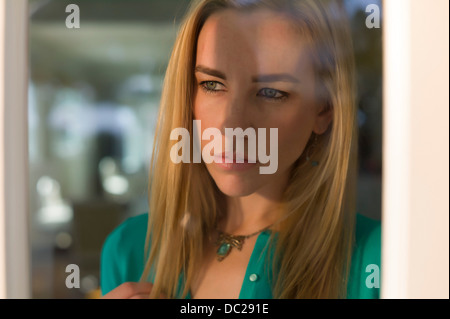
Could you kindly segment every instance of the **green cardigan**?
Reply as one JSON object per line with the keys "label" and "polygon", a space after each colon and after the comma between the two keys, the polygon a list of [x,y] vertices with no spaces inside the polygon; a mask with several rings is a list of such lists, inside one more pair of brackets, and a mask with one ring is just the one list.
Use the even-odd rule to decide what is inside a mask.
{"label": "green cardigan", "polygon": [[[128,219],[111,232],[106,239],[102,248],[100,268],[100,280],[102,295],[107,293],[124,282],[138,282],[144,268],[144,249],[147,226],[148,214],[143,214]],[[381,258],[381,223],[357,213],[355,244],[348,284],[347,299],[374,299],[379,298],[380,294],[379,282],[381,278],[380,274]],[[247,268],[245,278],[241,288],[239,299],[273,299],[270,283],[271,269],[265,265],[264,261],[268,250],[266,245],[271,233],[267,231],[259,234]]]}

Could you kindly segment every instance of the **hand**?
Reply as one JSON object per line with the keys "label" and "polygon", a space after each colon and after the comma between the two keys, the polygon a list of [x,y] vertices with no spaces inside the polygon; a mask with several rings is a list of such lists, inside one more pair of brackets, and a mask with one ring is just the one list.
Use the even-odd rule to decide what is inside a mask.
{"label": "hand", "polygon": [[[125,282],[114,289],[102,297],[102,299],[148,299],[153,286],[153,284],[146,282]],[[161,298],[165,299],[165,296],[161,295]]]}

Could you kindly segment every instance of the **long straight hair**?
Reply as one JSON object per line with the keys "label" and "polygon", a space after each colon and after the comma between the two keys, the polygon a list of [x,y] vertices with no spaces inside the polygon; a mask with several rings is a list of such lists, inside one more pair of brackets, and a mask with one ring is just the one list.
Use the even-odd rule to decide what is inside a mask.
{"label": "long straight hair", "polygon": [[215,184],[203,163],[173,163],[170,159],[170,149],[177,142],[169,140],[172,129],[184,127],[194,136],[192,127],[195,84],[194,74],[197,40],[202,27],[209,16],[224,9],[249,10],[264,8],[285,13],[311,42],[311,54],[320,89],[317,94],[333,112],[333,120],[327,131],[318,137],[313,148],[311,139],[305,149],[310,157],[320,162],[319,166],[314,167],[302,156],[295,162],[282,202],[283,218],[279,223],[276,240],[272,240],[275,257],[270,261],[274,267],[273,288],[274,298],[345,298],[354,237],[356,177],[357,131],[355,118],[354,87],[354,68],[352,44],[347,17],[339,1],[325,0],[200,0],[193,3],[179,31],[166,73],[149,175],[149,213],[148,228],[145,248],[146,264],[141,280],[150,280],[154,284],[150,296],[157,298],[162,292],[170,298],[185,297],[203,257],[205,241],[209,238],[217,220],[224,214],[224,197]]}

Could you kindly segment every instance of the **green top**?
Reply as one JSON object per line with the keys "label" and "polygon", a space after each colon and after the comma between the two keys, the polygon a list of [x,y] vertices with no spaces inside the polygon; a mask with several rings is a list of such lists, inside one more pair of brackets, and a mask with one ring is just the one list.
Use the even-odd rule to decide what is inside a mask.
{"label": "green top", "polygon": [[[128,219],[109,234],[104,243],[101,255],[100,277],[102,294],[107,293],[124,282],[138,282],[144,269],[144,249],[147,226],[148,214],[143,214]],[[379,289],[381,258],[381,223],[357,213],[356,230],[356,243],[352,258],[347,294],[347,299],[378,299],[380,293]],[[259,234],[249,262],[239,296],[240,299],[269,299],[273,298],[270,284],[271,270],[264,262],[268,249],[266,245],[270,236],[270,232],[266,231]],[[192,297],[188,294],[187,298]]]}

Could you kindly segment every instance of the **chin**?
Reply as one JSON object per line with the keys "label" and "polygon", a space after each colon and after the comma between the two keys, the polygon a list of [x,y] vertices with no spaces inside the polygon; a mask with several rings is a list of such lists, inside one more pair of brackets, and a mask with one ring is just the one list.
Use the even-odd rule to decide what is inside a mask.
{"label": "chin", "polygon": [[258,182],[260,176],[253,176],[253,174],[243,173],[225,173],[214,171],[209,170],[210,174],[220,191],[225,195],[231,197],[244,197],[252,194],[256,192],[261,186]]}
{"label": "chin", "polygon": [[225,195],[231,197],[243,197],[248,196],[252,194],[256,191],[257,188],[249,186],[250,185],[244,185],[233,183],[233,184],[225,182],[216,182],[216,184],[221,192]]}

